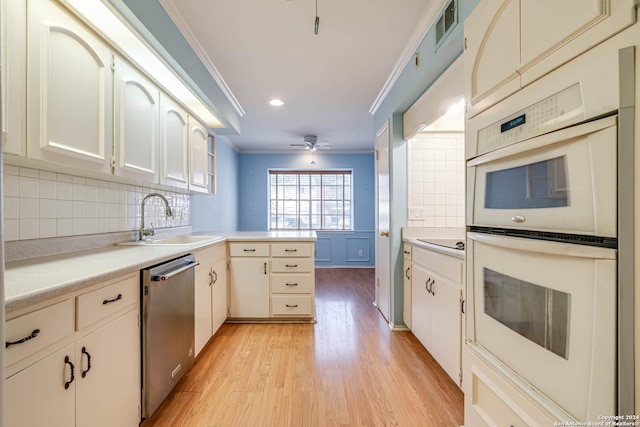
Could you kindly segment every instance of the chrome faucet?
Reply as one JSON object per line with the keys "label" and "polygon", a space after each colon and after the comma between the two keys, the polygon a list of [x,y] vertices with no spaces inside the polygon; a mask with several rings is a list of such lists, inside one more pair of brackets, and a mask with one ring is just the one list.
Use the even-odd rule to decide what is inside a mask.
{"label": "chrome faucet", "polygon": [[150,198],[155,196],[160,198],[164,202],[165,206],[165,214],[167,218],[173,216],[173,213],[165,196],[159,193],[151,193],[144,197],[141,203],[141,223],[139,233],[139,240],[143,241],[146,240],[146,237],[155,235],[155,227],[153,227],[153,223],[151,224],[151,228],[145,228],[145,202]]}

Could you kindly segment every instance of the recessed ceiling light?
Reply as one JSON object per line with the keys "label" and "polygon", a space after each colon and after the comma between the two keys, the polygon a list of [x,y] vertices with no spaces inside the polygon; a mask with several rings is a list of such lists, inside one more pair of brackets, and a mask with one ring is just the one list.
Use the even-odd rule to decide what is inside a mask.
{"label": "recessed ceiling light", "polygon": [[281,106],[285,103],[282,100],[278,99],[273,99],[269,101],[269,104],[273,106]]}

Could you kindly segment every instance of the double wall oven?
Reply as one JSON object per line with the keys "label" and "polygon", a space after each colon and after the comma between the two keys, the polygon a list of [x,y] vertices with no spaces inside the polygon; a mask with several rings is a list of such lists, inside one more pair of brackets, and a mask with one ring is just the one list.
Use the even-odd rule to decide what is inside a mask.
{"label": "double wall oven", "polygon": [[624,245],[633,244],[633,207],[625,204],[633,200],[633,180],[624,176],[633,168],[633,111],[630,123],[622,104],[623,93],[633,89],[625,86],[634,76],[633,48],[619,50],[615,61],[620,67],[611,67],[611,58],[588,59],[589,69],[579,64],[565,66],[575,72],[557,73],[529,86],[494,107],[477,119],[470,119],[471,129],[467,129],[467,306],[467,343],[498,363],[521,384],[526,384],[538,400],[556,409],[563,419],[592,420],[603,414],[633,414],[633,255],[621,250]]}

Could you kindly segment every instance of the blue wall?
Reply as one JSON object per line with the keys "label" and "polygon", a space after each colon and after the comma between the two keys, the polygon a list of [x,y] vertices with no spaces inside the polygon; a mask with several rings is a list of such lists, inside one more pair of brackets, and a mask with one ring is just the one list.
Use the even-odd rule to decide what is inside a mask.
{"label": "blue wall", "polygon": [[435,26],[431,27],[418,47],[421,66],[416,69],[412,61],[407,64],[374,115],[374,124],[376,131],[389,119],[391,134],[390,148],[391,238],[391,304],[390,323],[394,325],[403,325],[403,260],[401,236],[401,228],[406,225],[406,196],[407,192],[406,161],[406,142],[403,137],[404,132],[402,116],[407,110],[463,52],[463,23],[480,0],[458,0],[458,23],[436,49]]}
{"label": "blue wall", "polygon": [[225,232],[238,230],[238,195],[240,191],[238,184],[239,154],[227,144],[223,142],[221,138],[216,138],[216,170],[217,190],[215,195],[192,195],[191,200],[191,222],[193,231],[216,231]]}
{"label": "blue wall", "polygon": [[316,244],[316,266],[335,266],[368,267],[375,266],[375,195],[374,158],[373,154],[314,154],[315,165],[310,164],[310,153],[303,152],[299,154],[240,154],[239,173],[239,226],[240,230],[252,231],[267,230],[268,224],[268,172],[269,168],[314,169],[353,169],[354,232],[318,232],[318,240]]}

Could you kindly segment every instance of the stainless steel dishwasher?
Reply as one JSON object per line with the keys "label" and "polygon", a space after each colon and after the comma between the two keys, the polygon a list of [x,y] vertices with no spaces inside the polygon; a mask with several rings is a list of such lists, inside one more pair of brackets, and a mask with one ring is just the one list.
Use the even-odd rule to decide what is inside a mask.
{"label": "stainless steel dishwasher", "polygon": [[194,267],[199,264],[194,255],[187,255],[165,263],[142,270],[142,310],[143,315],[142,334],[142,418],[150,417],[181,378],[193,364],[194,358]]}

